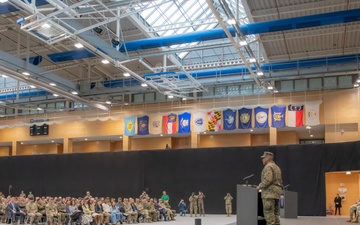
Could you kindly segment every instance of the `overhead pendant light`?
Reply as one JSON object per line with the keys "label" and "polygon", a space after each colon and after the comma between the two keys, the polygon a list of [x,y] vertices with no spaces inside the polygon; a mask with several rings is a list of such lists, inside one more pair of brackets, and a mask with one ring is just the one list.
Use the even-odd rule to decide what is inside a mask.
{"label": "overhead pendant light", "polygon": [[54,82],[48,84],[51,86],[57,86],[56,83],[52,83]]}
{"label": "overhead pendant light", "polygon": [[47,23],[45,23],[41,25],[42,28],[47,29],[51,28],[51,25]]}
{"label": "overhead pendant light", "polygon": [[142,83],[141,85],[142,87],[146,87],[149,86],[145,83]]}
{"label": "overhead pendant light", "polygon": [[29,76],[31,74],[29,72],[25,71],[21,73],[24,75]]}
{"label": "overhead pendant light", "polygon": [[78,92],[74,91],[70,92],[75,95],[78,95]]}
{"label": "overhead pendant light", "polygon": [[110,63],[109,60],[105,59],[104,58],[101,62],[104,64],[109,64]]}
{"label": "overhead pendant light", "polygon": [[123,74],[124,77],[129,77],[130,75],[131,74],[126,72],[124,73]]}
{"label": "overhead pendant light", "polygon": [[242,40],[239,42],[240,46],[244,46],[248,45],[248,44],[246,40]]}
{"label": "overhead pendant light", "polygon": [[75,43],[74,46],[79,49],[85,47],[80,43]]}

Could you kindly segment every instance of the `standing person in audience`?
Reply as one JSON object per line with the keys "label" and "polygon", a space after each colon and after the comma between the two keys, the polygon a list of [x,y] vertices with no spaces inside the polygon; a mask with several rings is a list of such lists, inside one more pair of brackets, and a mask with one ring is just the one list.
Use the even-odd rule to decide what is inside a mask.
{"label": "standing person in audience", "polygon": [[163,194],[161,198],[163,203],[165,200],[169,201],[170,200],[169,195],[167,195],[166,191],[163,191]]}
{"label": "standing person in audience", "polygon": [[92,198],[92,197],[89,191],[87,191],[85,196],[84,199],[84,200],[88,200]]}
{"label": "standing person in audience", "polygon": [[225,203],[225,207],[227,216],[230,217],[232,213],[232,202],[233,198],[230,193],[226,193],[228,194],[224,197]]}
{"label": "standing person in audience", "polygon": [[272,152],[265,151],[261,157],[264,167],[261,174],[261,183],[257,187],[257,189],[261,190],[261,195],[263,206],[264,217],[268,225],[274,225],[272,224],[280,225],[280,214],[279,201],[283,187],[282,182],[281,169],[277,166],[273,160],[274,156]]}
{"label": "standing person in audience", "polygon": [[24,191],[21,191],[20,195],[19,196],[19,197],[26,198],[26,193],[25,195]]}
{"label": "standing person in audience", "polygon": [[30,219],[30,224],[38,224],[40,221],[42,217],[42,214],[38,212],[38,208],[36,203],[35,203],[33,198],[29,198],[29,201],[27,205],[26,204],[27,214]]}
{"label": "standing person in audience", "polygon": [[195,218],[197,215],[197,202],[198,196],[194,194],[196,193],[194,191],[190,197],[189,196],[190,208],[190,216],[191,218],[194,212]]}
{"label": "standing person in audience", "polygon": [[335,208],[335,216],[338,212],[339,215],[341,215],[340,208],[341,210],[342,204],[342,198],[338,195],[340,194],[337,194],[334,200]]}
{"label": "standing person in audience", "polygon": [[58,213],[56,203],[55,205],[54,200],[53,198],[49,198],[49,202],[46,206],[46,216],[49,222],[49,225],[53,225],[54,221],[55,220],[53,219],[58,217]]}
{"label": "standing person in audience", "polygon": [[27,197],[27,198],[31,199],[30,198],[36,199],[35,198],[31,191],[29,191],[29,193]]}
{"label": "standing person in audience", "polygon": [[198,203],[199,213],[200,217],[201,215],[205,216],[204,204],[204,200],[205,196],[200,190],[198,196]]}

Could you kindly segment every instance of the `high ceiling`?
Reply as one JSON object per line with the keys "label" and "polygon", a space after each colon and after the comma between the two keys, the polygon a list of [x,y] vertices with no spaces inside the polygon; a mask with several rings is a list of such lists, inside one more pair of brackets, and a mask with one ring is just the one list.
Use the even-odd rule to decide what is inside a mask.
{"label": "high ceiling", "polygon": [[[360,37],[360,0],[197,0],[160,0],[156,1],[144,0],[74,0],[62,1],[58,0],[38,1],[10,0],[0,4],[0,74],[4,75],[0,80],[0,113],[5,116],[23,115],[71,109],[98,108],[104,110],[113,106],[184,99],[215,98],[221,96],[235,96],[273,94],[286,92],[353,88],[358,77]],[[75,43],[82,44],[83,48],[74,47]],[[149,98],[147,93],[156,93]],[[23,75],[25,71],[31,75]]]}

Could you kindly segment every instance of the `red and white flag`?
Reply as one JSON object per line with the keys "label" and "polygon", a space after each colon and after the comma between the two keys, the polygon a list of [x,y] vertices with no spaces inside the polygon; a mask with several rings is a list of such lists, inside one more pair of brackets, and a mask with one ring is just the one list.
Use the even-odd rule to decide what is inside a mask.
{"label": "red and white flag", "polygon": [[298,127],[303,126],[303,115],[304,109],[303,111],[304,106],[299,106],[289,105],[288,108],[288,127]]}
{"label": "red and white flag", "polygon": [[172,134],[176,133],[177,129],[177,115],[172,113],[171,114],[164,116],[163,117],[163,133],[166,134]]}

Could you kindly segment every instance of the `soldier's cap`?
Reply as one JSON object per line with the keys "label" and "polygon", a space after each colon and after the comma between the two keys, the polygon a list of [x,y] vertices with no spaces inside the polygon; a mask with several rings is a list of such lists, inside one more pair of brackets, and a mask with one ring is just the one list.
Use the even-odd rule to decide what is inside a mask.
{"label": "soldier's cap", "polygon": [[265,151],[261,157],[262,158],[266,158],[264,157],[269,156],[273,157],[275,155],[273,153],[266,151]]}
{"label": "soldier's cap", "polygon": [[32,197],[30,197],[29,200],[34,200],[34,198]]}

